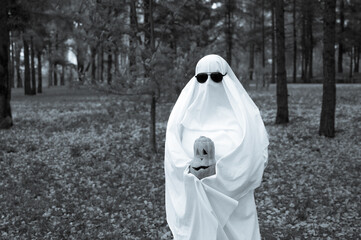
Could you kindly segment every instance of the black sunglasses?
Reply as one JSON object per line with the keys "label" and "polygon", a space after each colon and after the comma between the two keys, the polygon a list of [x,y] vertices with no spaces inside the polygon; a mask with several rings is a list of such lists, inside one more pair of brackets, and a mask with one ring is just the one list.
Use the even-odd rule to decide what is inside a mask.
{"label": "black sunglasses", "polygon": [[212,73],[200,73],[195,76],[198,82],[201,83],[205,83],[207,81],[209,74],[211,78],[214,82],[218,83],[222,81],[224,76],[227,74],[223,74],[219,72],[214,72]]}

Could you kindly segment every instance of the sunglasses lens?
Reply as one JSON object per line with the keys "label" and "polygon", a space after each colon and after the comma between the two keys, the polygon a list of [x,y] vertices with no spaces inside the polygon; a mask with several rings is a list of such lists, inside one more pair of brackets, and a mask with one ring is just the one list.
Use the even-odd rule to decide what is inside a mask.
{"label": "sunglasses lens", "polygon": [[206,74],[198,74],[197,76],[196,74],[197,81],[200,83],[205,83],[207,81],[208,77],[208,75]]}
{"label": "sunglasses lens", "polygon": [[218,83],[222,81],[223,77],[224,76],[220,73],[213,73],[211,74],[211,78],[214,82]]}

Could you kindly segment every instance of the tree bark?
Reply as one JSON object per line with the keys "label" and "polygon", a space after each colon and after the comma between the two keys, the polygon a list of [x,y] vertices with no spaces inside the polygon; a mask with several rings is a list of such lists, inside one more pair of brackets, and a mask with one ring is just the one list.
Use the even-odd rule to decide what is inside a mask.
{"label": "tree bark", "polygon": [[120,58],[119,54],[119,50],[118,47],[115,47],[114,56],[114,73],[115,77],[118,77],[119,75],[119,56]]}
{"label": "tree bark", "polygon": [[48,58],[48,87],[51,87],[53,84],[53,70],[54,72],[53,68],[52,53],[52,44],[53,43],[49,42],[49,46],[48,49],[49,47]]}
{"label": "tree bark", "polygon": [[30,68],[29,51],[29,47],[28,43],[26,39],[23,39],[24,49],[24,66],[25,70],[24,77],[24,85],[25,85],[24,89],[25,95],[32,95],[31,85]]}
{"label": "tree bark", "polygon": [[0,66],[0,129],[5,129],[10,128],[13,124],[11,110],[10,102],[11,96],[11,89],[10,85],[8,68],[9,60],[9,49],[10,45],[9,32],[7,25],[8,17],[8,10],[7,1],[1,1],[0,6]]}
{"label": "tree bark", "polygon": [[324,47],[323,54],[323,65],[324,63],[323,72],[324,77],[323,82],[323,86],[322,107],[320,121],[319,135],[323,135],[327,137],[335,137],[335,119],[336,97],[335,70],[335,52],[334,48],[335,44],[335,38],[336,12],[335,13],[336,6],[336,0],[324,0],[323,21],[323,43]]}
{"label": "tree bark", "polygon": [[9,73],[10,77],[10,82],[11,88],[14,88],[15,86],[15,45],[11,36],[10,38],[11,52],[10,63],[9,65],[10,69]]}
{"label": "tree bark", "polygon": [[271,79],[271,83],[276,83],[275,77],[276,59],[275,39],[275,4],[275,0],[273,0],[271,8],[272,8],[271,13],[271,18],[272,18],[271,23],[272,27],[271,25],[272,32],[271,30],[271,38],[272,62]]}
{"label": "tree bark", "polygon": [[266,80],[265,76],[266,72],[265,65],[265,31],[264,14],[265,10],[265,0],[262,0],[262,7],[261,18],[262,36],[262,77],[262,87],[266,87]]}
{"label": "tree bark", "polygon": [[60,85],[63,86],[65,85],[65,66],[63,63],[61,66],[62,69],[60,81]]}
{"label": "tree bark", "polygon": [[250,43],[249,56],[249,80],[253,80],[254,66],[254,51],[255,47],[253,42]]}
{"label": "tree bark", "polygon": [[301,55],[301,78],[303,83],[306,83],[307,81],[307,75],[308,61],[307,57],[306,36],[306,17],[307,13],[306,4],[308,4],[304,1],[302,1],[302,15],[301,22],[302,20],[301,33],[301,46],[302,50]]}
{"label": "tree bark", "polygon": [[36,80],[35,63],[35,56],[34,49],[33,36],[30,37],[30,41],[31,59],[31,91],[32,95],[36,95]]}
{"label": "tree bark", "polygon": [[107,76],[107,84],[110,85],[112,81],[112,54],[110,50],[109,49],[108,57],[108,61]]}
{"label": "tree bark", "polygon": [[[253,80],[254,68],[254,62],[255,48],[255,44],[253,40],[249,41],[249,69],[248,67],[249,80],[251,81]],[[252,11],[252,14],[250,22],[250,29],[253,31],[255,27],[255,9],[250,11]]]}
{"label": "tree bark", "polygon": [[23,83],[22,81],[20,68],[21,64],[20,60],[21,46],[20,47],[18,43],[15,43],[15,47],[16,51],[15,52],[16,68],[16,74],[17,84],[17,88],[21,88],[23,87]]}
{"label": "tree bark", "polygon": [[41,60],[42,51],[40,50],[38,51],[37,52],[38,68],[38,84],[37,91],[38,93],[42,93],[42,58]]}
{"label": "tree bark", "polygon": [[91,66],[92,64],[91,71],[91,83],[94,84],[95,84],[96,80],[96,48],[94,47],[92,47],[91,52]]}
{"label": "tree bark", "polygon": [[297,37],[296,20],[297,22],[296,15],[296,0],[293,0],[293,82],[296,83],[297,81]]}
{"label": "tree bark", "polygon": [[[155,79],[154,74],[151,73],[151,69],[145,64],[146,73],[146,77],[149,77],[152,95],[151,96],[151,101],[150,118],[151,122],[149,127],[150,131],[149,141],[151,149],[153,153],[157,153],[156,130],[156,107],[157,101],[156,94],[156,88],[157,84]],[[146,29],[145,38],[145,43],[149,48],[151,50],[151,54],[154,54],[155,50],[155,39],[154,32],[153,9],[153,0],[147,0],[143,2],[145,7],[144,12],[144,21]]]}
{"label": "tree bark", "polygon": [[58,81],[57,74],[58,67],[56,63],[52,66],[54,67],[53,72],[53,85],[56,86],[58,85]]}
{"label": "tree bark", "polygon": [[157,151],[156,133],[156,97],[154,91],[151,97],[151,102],[150,117],[151,121],[150,128],[150,144],[152,151],[152,152],[156,153]]}
{"label": "tree bark", "polygon": [[313,76],[313,46],[314,48],[313,39],[313,4],[314,6],[313,0],[309,0],[308,4],[307,23],[307,29],[308,45],[307,43],[308,49],[307,54],[308,54],[307,58],[309,59],[308,61],[309,65],[307,79],[308,82],[310,82]]}
{"label": "tree bark", "polygon": [[[57,59],[55,59],[54,66],[54,70],[53,75],[54,73],[53,81],[53,85],[56,86],[58,85],[58,81],[57,72],[58,68],[57,65]],[[55,36],[55,53],[57,57],[58,54],[58,33],[56,33]]]}
{"label": "tree bark", "polygon": [[117,47],[115,47],[114,56],[114,72],[116,77],[120,76],[119,75],[119,51]]}
{"label": "tree bark", "polygon": [[103,79],[104,65],[104,48],[105,47],[101,46],[100,51],[100,59],[99,64],[100,62],[100,67],[99,78],[100,82],[103,82],[104,78]]}
{"label": "tree bark", "polygon": [[130,1],[130,15],[129,13],[130,18],[131,32],[132,30],[131,35],[129,39],[129,68],[131,73],[135,72],[136,70],[136,43],[137,39],[136,34],[138,27],[138,23],[136,9],[135,1]]}
{"label": "tree bark", "polygon": [[344,25],[344,0],[340,0],[340,4],[339,9],[340,13],[340,29],[338,41],[339,42],[338,47],[338,63],[337,61],[338,67],[338,72],[341,73],[343,72],[343,52],[344,54],[343,43]]}
{"label": "tree bark", "polygon": [[349,55],[350,56],[350,60],[349,73],[349,78],[351,81],[353,74],[353,62],[354,56],[353,58],[354,54],[354,49],[355,48],[351,47]]}
{"label": "tree bark", "polygon": [[359,73],[359,69],[360,55],[360,47],[359,45],[356,49],[355,56],[355,60],[354,73]]}
{"label": "tree bark", "polygon": [[276,27],[277,49],[277,107],[276,124],[281,124],[289,122],[288,109],[288,98],[287,83],[285,63],[285,40],[284,17],[284,0],[276,0]]}
{"label": "tree bark", "polygon": [[225,28],[226,34],[226,40],[227,44],[226,57],[228,64],[231,65],[232,61],[232,21],[232,6],[233,0],[227,0],[226,5],[226,30]]}

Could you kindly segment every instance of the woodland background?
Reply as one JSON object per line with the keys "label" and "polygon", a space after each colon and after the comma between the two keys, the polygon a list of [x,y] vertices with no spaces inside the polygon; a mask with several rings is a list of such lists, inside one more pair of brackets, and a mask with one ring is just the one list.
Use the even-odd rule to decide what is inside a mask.
{"label": "woodland background", "polygon": [[[0,129],[8,116],[2,104],[8,101],[11,107],[11,129],[0,130],[0,230],[2,239],[172,239],[165,220],[163,158],[165,130],[170,111],[180,91],[193,75],[196,62],[205,54],[216,53],[225,58],[260,109],[270,138],[270,155],[262,186],[256,192],[261,232],[264,239],[358,239],[361,219],[360,150],[360,105],[361,75],[359,69],[361,42],[361,2],[357,0],[286,0],[268,1],[226,0],[222,1],[206,0],[159,1],[151,0],[9,0],[0,2],[0,44],[7,43],[7,76],[0,75],[0,96],[6,96],[6,101],[0,100]],[[337,103],[333,112],[334,132],[328,137],[319,136],[320,119],[327,83],[334,87],[337,93],[330,98]],[[334,35],[328,38],[325,31],[326,7],[333,4]],[[280,95],[286,98],[287,121],[277,122]],[[324,57],[325,43],[333,49],[333,65]],[[0,64],[4,58],[3,47],[0,51]],[[8,32],[9,39],[5,39],[4,29]],[[275,23],[284,22],[282,29]]]}

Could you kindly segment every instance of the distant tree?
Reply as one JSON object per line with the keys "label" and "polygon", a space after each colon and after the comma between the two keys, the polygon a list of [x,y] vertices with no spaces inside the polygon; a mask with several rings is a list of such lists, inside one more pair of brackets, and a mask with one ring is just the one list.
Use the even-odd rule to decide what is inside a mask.
{"label": "distant tree", "polygon": [[297,5],[296,2],[298,1],[294,0],[293,1],[292,11],[293,15],[293,82],[296,83],[297,79],[297,30],[296,25],[297,27],[296,6]]}
{"label": "distant tree", "polygon": [[8,24],[8,11],[10,3],[10,0],[0,1],[0,62],[0,129],[4,129],[9,128],[13,125],[12,118],[10,102],[11,96],[11,89],[8,69],[9,63],[9,52],[10,42]]}
{"label": "distant tree", "polygon": [[129,64],[130,72],[134,72],[136,69],[136,53],[135,48],[136,50],[137,35],[136,35],[139,28],[138,25],[138,19],[137,14],[136,1],[130,1],[129,14],[130,27],[129,46]]}
{"label": "distant tree", "polygon": [[112,81],[112,66],[113,58],[111,50],[109,48],[108,52],[107,63],[107,84],[109,84],[110,85]]}
{"label": "distant tree", "polygon": [[143,58],[143,63],[145,71],[145,77],[149,78],[150,92],[150,121],[151,119],[150,126],[150,134],[149,138],[150,142],[151,150],[156,153],[157,152],[156,133],[156,115],[157,93],[157,85],[158,83],[154,75],[151,71],[150,64],[149,66],[148,61],[151,61],[156,50],[155,47],[154,24],[153,13],[154,15],[154,4],[153,0],[144,0],[144,23],[145,31],[144,33],[145,39],[144,43],[147,49],[151,51],[144,51]]}
{"label": "distant tree", "polygon": [[226,53],[226,59],[230,66],[232,63],[232,54],[233,40],[232,42],[233,34],[233,26],[232,21],[234,6],[233,0],[226,0],[226,4],[225,2],[226,8],[225,20],[226,24],[225,30],[226,38],[226,44],[227,48]]}
{"label": "distant tree", "polygon": [[285,63],[285,39],[284,16],[284,0],[275,0],[276,29],[277,55],[277,107],[276,124],[281,124],[289,122],[288,109],[288,100],[287,83]]}
{"label": "distant tree", "polygon": [[266,87],[265,67],[266,61],[265,57],[266,59],[265,51],[266,53],[265,44],[266,44],[265,39],[266,38],[265,33],[265,0],[262,0],[261,3],[261,9],[262,7],[261,16],[261,20],[262,38],[262,43],[261,50],[262,56],[261,60],[262,64],[262,87]]}
{"label": "distant tree", "polygon": [[271,76],[271,83],[276,83],[275,77],[276,65],[276,52],[275,41],[276,43],[275,34],[276,29],[275,24],[275,0],[272,0],[271,3],[271,47],[272,57]]}
{"label": "distant tree", "polygon": [[23,86],[23,84],[21,76],[21,69],[20,71],[21,63],[20,59],[21,47],[21,43],[22,42],[18,41],[14,43],[15,49],[15,60],[16,68],[15,66],[16,76],[16,82],[17,88],[22,88]]}
{"label": "distant tree", "polygon": [[63,86],[65,85],[65,63],[63,62],[61,66],[61,74],[60,81],[60,85]]}
{"label": "distant tree", "polygon": [[52,47],[52,43],[53,42],[49,41],[48,46],[48,87],[54,86],[53,85],[53,74],[54,68],[53,68],[52,51],[53,53]]}
{"label": "distant tree", "polygon": [[10,57],[9,70],[10,82],[11,88],[14,88],[15,86],[15,45],[12,36],[10,32],[10,47],[11,45]]}
{"label": "distant tree", "polygon": [[342,37],[342,41],[343,45],[344,53],[348,53],[349,59],[349,78],[352,82],[353,72],[358,72],[359,62],[360,57],[361,35],[361,17],[360,13],[361,11],[361,7],[359,1],[345,1],[345,10],[344,8],[345,16],[345,24],[344,31]]}
{"label": "distant tree", "polygon": [[25,95],[32,95],[31,85],[30,66],[30,65],[29,46],[28,41],[23,34],[24,57],[24,91]]}
{"label": "distant tree", "polygon": [[335,137],[335,118],[336,96],[335,73],[335,40],[336,10],[336,0],[324,0],[323,21],[323,43],[324,47],[323,54],[323,65],[324,63],[323,72],[324,79],[323,82],[323,89],[322,106],[320,122],[319,134],[328,137]]}
{"label": "distant tree", "polygon": [[33,36],[30,36],[30,45],[31,67],[31,93],[32,95],[36,95],[36,80],[35,63],[35,54]]}
{"label": "distant tree", "polygon": [[37,91],[38,93],[42,93],[42,50],[38,50],[37,53],[38,69],[38,84]]}
{"label": "distant tree", "polygon": [[314,6],[316,5],[315,1],[311,0],[303,0],[301,3],[301,15],[302,27],[301,38],[302,56],[301,54],[302,60],[302,82],[309,83],[313,75],[313,56],[314,40],[313,36],[314,14]]}
{"label": "distant tree", "polygon": [[[249,65],[248,69],[249,73],[249,80],[253,80],[253,77],[255,69],[255,47],[256,42],[254,38],[254,34],[248,34],[248,35],[250,39],[248,42],[249,48]],[[256,24],[256,18],[257,20],[256,12],[256,8],[251,4],[249,4],[250,8],[250,16],[249,23],[250,33],[255,32]]]}
{"label": "distant tree", "polygon": [[96,69],[97,71],[96,60],[97,48],[95,47],[91,47],[91,67],[92,65],[91,70],[91,83],[94,84],[96,83]]}
{"label": "distant tree", "polygon": [[338,43],[338,63],[337,61],[338,67],[338,72],[341,73],[343,72],[343,55],[344,51],[343,44],[344,31],[345,29],[344,24],[345,20],[344,11],[344,0],[340,0],[339,11],[339,22],[340,28],[339,26]]}
{"label": "distant tree", "polygon": [[[54,67],[53,76],[53,85],[56,86],[58,85],[58,79],[57,75],[58,71],[57,73],[58,67],[58,61],[57,61],[58,59],[56,58],[53,62]],[[55,51],[56,57],[57,57],[59,48],[59,44],[58,33],[57,31],[55,34]]]}

